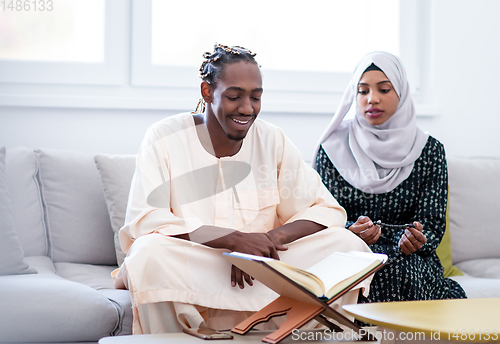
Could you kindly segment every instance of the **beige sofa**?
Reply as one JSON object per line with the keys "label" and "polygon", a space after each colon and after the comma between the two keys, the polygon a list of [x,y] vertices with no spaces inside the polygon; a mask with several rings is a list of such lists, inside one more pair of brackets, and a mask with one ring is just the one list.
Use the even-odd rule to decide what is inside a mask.
{"label": "beige sofa", "polygon": [[451,240],[452,261],[455,266],[461,270],[464,276],[455,276],[451,277],[460,283],[466,292],[469,298],[481,298],[500,297],[500,225],[498,219],[500,212],[500,158],[487,158],[476,157],[472,158],[448,158],[449,182],[449,228]]}
{"label": "beige sofa", "polygon": [[[4,238],[8,237],[12,248],[21,247],[24,254],[17,263],[22,268],[14,274],[7,272],[0,277],[0,342],[73,342],[95,342],[106,336],[130,334],[132,318],[129,291],[113,289],[110,273],[123,260],[124,255],[119,246],[117,233],[123,223],[130,184],[135,166],[135,156],[92,155],[69,151],[17,147],[7,149],[4,176],[7,191],[0,200],[0,211],[10,210],[11,217],[6,216],[0,231]],[[449,214],[453,263],[466,274],[453,277],[462,284],[469,297],[500,297],[500,238],[496,216],[500,211],[500,159],[450,159],[450,200]],[[6,233],[9,227],[16,232]],[[29,273],[28,266],[37,274]]]}

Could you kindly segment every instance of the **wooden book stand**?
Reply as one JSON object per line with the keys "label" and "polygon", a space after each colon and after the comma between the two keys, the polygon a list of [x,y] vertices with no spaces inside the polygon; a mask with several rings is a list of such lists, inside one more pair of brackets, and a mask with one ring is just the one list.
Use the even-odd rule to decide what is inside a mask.
{"label": "wooden book stand", "polygon": [[[233,328],[231,331],[238,334],[243,335],[256,325],[269,320],[275,316],[286,315],[286,319],[281,325],[279,329],[263,338],[262,341],[267,343],[276,344],[291,334],[293,330],[301,327],[314,318],[319,322],[329,327],[332,331],[339,332],[343,331],[340,327],[327,320],[325,316],[333,319],[340,324],[352,329],[357,332],[362,328],[357,325],[333,309],[325,302],[318,299],[316,303],[308,303],[283,296],[279,296],[278,298],[250,317]],[[360,340],[373,340],[366,335]]]}
{"label": "wooden book stand", "polygon": [[[333,297],[326,301],[318,297],[293,280],[261,261],[225,254],[225,258],[236,266],[249,274],[280,295],[278,298],[233,328],[232,332],[243,335],[256,325],[267,321],[275,316],[286,315],[286,319],[281,325],[279,329],[263,338],[264,342],[275,344],[288,336],[293,330],[301,327],[311,320],[314,319],[336,332],[340,332],[344,330],[328,320],[327,317],[332,319],[338,323],[359,333],[362,328],[329,306],[333,302],[341,297],[362,281],[379,269],[383,264],[378,265],[366,272],[348,286],[345,287]],[[373,335],[367,333],[359,340],[374,341]]]}

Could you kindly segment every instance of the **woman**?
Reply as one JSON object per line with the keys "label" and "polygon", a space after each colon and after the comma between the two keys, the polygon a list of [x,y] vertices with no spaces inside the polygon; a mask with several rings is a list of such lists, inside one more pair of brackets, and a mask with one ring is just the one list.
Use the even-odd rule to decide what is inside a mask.
{"label": "woman", "polygon": [[[435,251],[443,236],[446,224],[445,216],[447,203],[448,182],[447,169],[444,147],[439,141],[423,132],[417,127],[414,107],[405,70],[399,58],[386,52],[374,52],[365,56],[357,65],[351,83],[344,94],[342,101],[329,126],[320,139],[313,161],[313,165],[332,194],[347,211],[348,221],[346,227],[366,242],[374,252],[385,253],[390,259],[388,264],[376,273],[372,281],[369,296],[360,302],[373,302],[434,299],[465,298],[466,294],[457,282],[443,277],[443,268]],[[354,120],[343,120],[349,111],[354,112]]]}

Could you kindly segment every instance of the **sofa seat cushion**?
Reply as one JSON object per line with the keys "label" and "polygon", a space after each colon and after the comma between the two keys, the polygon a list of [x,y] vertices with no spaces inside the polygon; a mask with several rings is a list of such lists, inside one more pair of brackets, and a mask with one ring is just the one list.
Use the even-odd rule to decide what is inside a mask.
{"label": "sofa seat cushion", "polygon": [[38,272],[38,274],[45,274],[56,275],[56,272],[55,267],[52,261],[49,257],[45,256],[32,256],[30,257],[25,257],[25,260],[30,266],[31,267],[35,268]]}
{"label": "sofa seat cushion", "polygon": [[0,276],[0,310],[0,330],[3,342],[74,342],[97,341],[103,337],[113,335],[120,322],[119,314],[116,308],[108,298],[92,288],[79,283],[67,280],[59,276],[48,274],[5,276]]}
{"label": "sofa seat cushion", "polygon": [[116,256],[114,248],[113,233],[98,173],[92,155],[74,151],[40,149],[39,154],[39,178],[42,200],[45,210],[46,222],[50,246],[49,255],[54,262],[62,262],[109,265],[116,265]]}
{"label": "sofa seat cushion", "polygon": [[462,287],[466,293],[468,298],[500,298],[500,279],[488,278],[482,278],[474,277],[466,274],[463,276],[454,276],[450,278],[458,282]]}
{"label": "sofa seat cushion", "polygon": [[114,335],[127,335],[132,334],[132,326],[133,314],[129,290],[120,290],[114,289],[111,273],[118,266],[104,266],[84,264],[68,263],[55,263],[55,270],[58,275],[72,281],[86,285],[96,290],[110,301],[116,309],[119,315],[120,320],[114,332]]}
{"label": "sofa seat cushion", "polygon": [[56,274],[69,280],[89,286],[96,290],[103,289],[114,289],[113,281],[111,276],[111,272],[118,267],[116,266],[110,266],[96,265],[72,263],[55,263]]}
{"label": "sofa seat cushion", "polygon": [[470,276],[481,278],[489,278],[500,279],[500,259],[489,258],[491,259],[478,259],[466,261],[457,264],[457,267],[466,274]]}
{"label": "sofa seat cushion", "polygon": [[121,320],[114,332],[114,335],[132,335],[132,330],[133,316],[132,305],[129,290],[113,289],[100,289],[99,292],[103,295],[107,297],[115,306],[119,314]]}

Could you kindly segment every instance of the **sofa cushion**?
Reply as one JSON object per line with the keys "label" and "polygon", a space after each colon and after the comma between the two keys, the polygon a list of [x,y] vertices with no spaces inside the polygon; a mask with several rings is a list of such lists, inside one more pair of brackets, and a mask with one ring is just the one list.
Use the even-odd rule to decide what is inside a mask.
{"label": "sofa cushion", "polygon": [[449,224],[446,229],[440,245],[437,247],[436,252],[444,268],[444,272],[443,274],[445,278],[453,276],[458,276],[463,275],[462,271],[455,265],[452,264],[452,256],[451,239],[450,235]]}
{"label": "sofa cushion", "polygon": [[26,257],[25,259],[30,266],[36,268],[39,274],[44,274],[57,275],[74,282],[80,283],[93,288],[108,299],[115,308],[119,320],[112,335],[127,335],[132,334],[132,322],[133,318],[131,300],[130,295],[128,290],[122,290],[114,289],[112,278],[110,273],[116,267],[71,263],[57,263],[53,264],[50,258],[45,256],[40,256],[36,257]]}
{"label": "sofa cushion", "polygon": [[28,264],[24,260],[24,252],[17,235],[12,215],[8,189],[6,173],[6,165],[5,161],[6,151],[5,146],[0,149],[0,275],[24,274],[29,273],[36,273],[35,269],[30,268]]}
{"label": "sofa cushion", "polygon": [[116,335],[125,335],[132,334],[132,323],[133,317],[131,300],[130,295],[128,290],[122,290],[114,289],[113,281],[111,277],[111,271],[117,267],[96,265],[69,263],[55,263],[55,268],[58,275],[72,281],[86,285],[96,290],[110,301],[116,309],[119,319],[117,326],[113,334]]}
{"label": "sofa cushion", "polygon": [[26,256],[40,256],[48,254],[48,244],[42,204],[38,182],[38,158],[33,149],[23,147],[7,148],[6,162],[7,164],[7,176],[13,217],[18,236]]}
{"label": "sofa cushion", "polygon": [[108,213],[98,174],[92,155],[71,151],[42,149],[38,151],[40,165],[39,178],[42,200],[45,210],[46,222],[50,246],[49,255],[54,262],[66,262],[92,264],[116,265],[116,257],[114,249],[113,236]]}
{"label": "sofa cushion", "polygon": [[38,274],[47,274],[54,275],[56,274],[55,267],[52,261],[49,257],[45,256],[31,256],[29,257],[25,257],[25,261],[31,266],[29,267],[35,268],[38,272]]}
{"label": "sofa cushion", "polygon": [[97,342],[100,338],[114,334],[120,322],[120,317],[116,307],[106,296],[88,286],[65,279],[56,275],[46,274],[32,275],[6,276],[0,277],[0,295],[9,295],[1,298],[0,329],[2,342],[48,342],[52,343],[61,342]]}
{"label": "sofa cushion", "polygon": [[466,274],[463,276],[454,276],[450,278],[456,281],[461,285],[465,292],[468,298],[500,298],[500,279],[480,278],[474,277]]}
{"label": "sofa cushion", "polygon": [[448,160],[449,176],[450,199],[449,204],[450,228],[453,264],[472,259],[493,258],[500,258],[500,235],[492,235],[492,231],[497,225],[496,215],[500,212],[500,204],[497,193],[500,183],[500,159],[490,158],[452,158]]}
{"label": "sofa cushion", "polygon": [[121,248],[119,238],[119,230],[124,224],[127,205],[131,182],[135,171],[135,155],[101,155],[94,156],[95,163],[98,170],[108,210],[111,221],[111,225],[114,233],[114,240],[118,265],[122,265],[125,255]]}
{"label": "sofa cushion", "polygon": [[55,268],[58,275],[66,279],[89,286],[96,290],[105,289],[115,289],[111,275],[112,271],[118,267],[114,266],[95,265],[74,263],[73,263],[55,263]]}
{"label": "sofa cushion", "polygon": [[[449,210],[449,206],[447,206],[446,213],[446,225],[445,232],[439,245],[436,250],[436,254],[437,254],[444,268],[444,277],[447,278],[447,277],[463,275],[459,268],[452,264],[452,253],[451,242],[450,229]],[[449,202],[449,191],[448,193],[447,205]]]}
{"label": "sofa cushion", "polygon": [[121,320],[115,329],[113,335],[131,335],[132,333],[133,314],[132,309],[132,305],[129,291],[120,289],[100,289],[98,292],[105,296],[113,303],[117,310],[119,314]]}
{"label": "sofa cushion", "polygon": [[462,262],[456,265],[465,273],[470,276],[481,278],[500,279],[500,259],[496,258],[491,258],[489,259],[482,259],[470,260]]}

